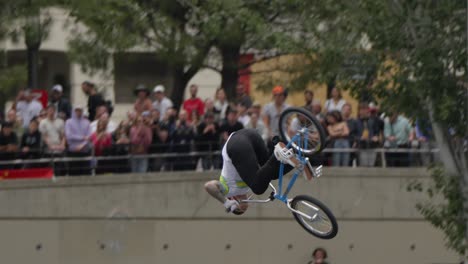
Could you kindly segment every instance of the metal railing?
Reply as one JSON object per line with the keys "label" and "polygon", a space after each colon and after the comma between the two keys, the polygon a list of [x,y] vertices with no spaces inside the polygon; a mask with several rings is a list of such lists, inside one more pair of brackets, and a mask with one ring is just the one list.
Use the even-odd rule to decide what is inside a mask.
{"label": "metal railing", "polygon": [[[74,162],[82,162],[81,167],[86,167],[91,175],[96,175],[101,165],[107,162],[106,166],[114,166],[118,169],[121,165],[124,170],[111,171],[113,173],[124,172],[128,172],[129,166],[128,162],[130,162],[134,159],[147,159],[151,161],[159,159],[164,167],[169,164],[172,166],[178,162],[185,162],[198,163],[200,158],[207,158],[213,161],[212,167],[217,168],[214,162],[218,162],[218,170],[221,164],[220,150],[212,151],[192,151],[186,152],[171,152],[161,153],[133,154],[129,153],[122,155],[117,155],[113,154],[101,156],[94,155],[94,151],[91,151],[91,155],[83,157],[70,157],[65,153],[57,154],[52,154],[48,157],[44,157],[33,159],[24,159],[0,160],[0,167],[10,167],[18,169],[30,166],[34,167],[41,164],[46,167],[51,167],[55,170],[61,167],[65,171],[65,175],[69,174],[70,165]],[[422,155],[430,155],[431,160],[436,160],[435,155],[440,151],[437,149],[413,149],[409,148],[391,149],[386,148],[364,149],[358,149],[348,148],[344,149],[334,148],[326,148],[319,154],[312,157],[321,157],[325,166],[329,165],[328,160],[336,153],[343,153],[354,154],[353,158],[357,160],[357,154],[364,152],[372,153],[379,162],[372,167],[388,167],[387,160],[387,155],[394,153],[406,153],[415,157]],[[151,147],[169,147],[167,146],[155,145]],[[174,170],[172,167],[170,168],[165,168],[165,170]]]}

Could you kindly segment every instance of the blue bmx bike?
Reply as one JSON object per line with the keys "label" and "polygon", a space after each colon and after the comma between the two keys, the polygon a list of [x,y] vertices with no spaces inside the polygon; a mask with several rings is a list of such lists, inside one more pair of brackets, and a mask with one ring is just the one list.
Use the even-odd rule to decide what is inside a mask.
{"label": "blue bmx bike", "polygon": [[262,200],[252,199],[253,193],[248,199],[240,201],[243,203],[266,203],[277,200],[285,204],[292,213],[297,222],[309,233],[321,239],[330,239],[335,237],[338,231],[338,227],[336,219],[332,212],[320,201],[308,195],[299,195],[293,198],[288,198],[289,193],[300,175],[305,175],[309,180],[319,178],[322,174],[322,165],[314,168],[309,164],[309,157],[320,152],[324,148],[325,142],[325,133],[323,128],[320,124],[307,110],[300,108],[289,108],[280,115],[279,122],[279,128],[282,139],[287,143],[287,147],[292,149],[300,163],[295,169],[291,178],[287,184],[286,188],[283,188],[284,177],[284,164],[281,163],[279,173],[278,184],[277,189],[271,182],[270,185],[272,191],[268,199]]}

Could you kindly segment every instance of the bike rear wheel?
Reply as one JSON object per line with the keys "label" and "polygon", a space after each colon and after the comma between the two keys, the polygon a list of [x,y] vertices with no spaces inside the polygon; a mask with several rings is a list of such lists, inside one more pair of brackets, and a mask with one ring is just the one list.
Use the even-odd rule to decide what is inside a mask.
{"label": "bike rear wheel", "polygon": [[[306,156],[310,156],[323,150],[325,146],[325,138],[326,140],[324,129],[318,120],[312,116],[310,112],[302,108],[292,107],[287,109],[280,115],[279,122],[279,129],[282,139],[287,142],[291,142],[291,145],[296,151],[300,151]],[[300,131],[304,132],[301,134],[307,136],[307,141],[301,136],[300,140],[296,141],[290,141]]]}
{"label": "bike rear wheel", "polygon": [[325,239],[329,239],[333,238],[337,235],[338,229],[338,225],[336,219],[331,211],[322,203],[318,200],[312,197],[305,195],[299,195],[294,198],[291,202],[291,207],[297,211],[312,218],[313,219],[308,219],[304,216],[296,212],[292,212],[296,220],[306,231],[315,236],[319,238]]}

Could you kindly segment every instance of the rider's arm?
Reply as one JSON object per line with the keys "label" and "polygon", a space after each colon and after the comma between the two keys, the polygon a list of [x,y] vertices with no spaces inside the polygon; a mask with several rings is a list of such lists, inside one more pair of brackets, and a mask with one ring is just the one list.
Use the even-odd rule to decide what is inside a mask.
{"label": "rider's arm", "polygon": [[205,190],[213,197],[219,201],[224,204],[226,200],[226,198],[223,193],[222,190],[223,187],[221,186],[220,182],[216,180],[213,180],[206,183],[205,184]]}

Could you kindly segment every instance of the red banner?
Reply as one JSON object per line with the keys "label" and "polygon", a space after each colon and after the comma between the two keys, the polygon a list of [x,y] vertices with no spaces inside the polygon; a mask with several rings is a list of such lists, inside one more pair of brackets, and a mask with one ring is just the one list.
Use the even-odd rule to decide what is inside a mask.
{"label": "red banner", "polygon": [[31,169],[22,169],[4,170],[0,170],[0,180],[24,179],[50,179],[52,178],[54,173],[52,168],[35,168]]}
{"label": "red banner", "polygon": [[251,71],[250,66],[245,67],[247,66],[245,65],[250,65],[254,59],[254,55],[252,54],[244,54],[240,56],[239,62],[241,69],[237,72],[239,72],[239,76],[238,83],[242,83],[244,86],[245,90],[247,94],[250,94],[251,90],[250,79],[250,75]]}

